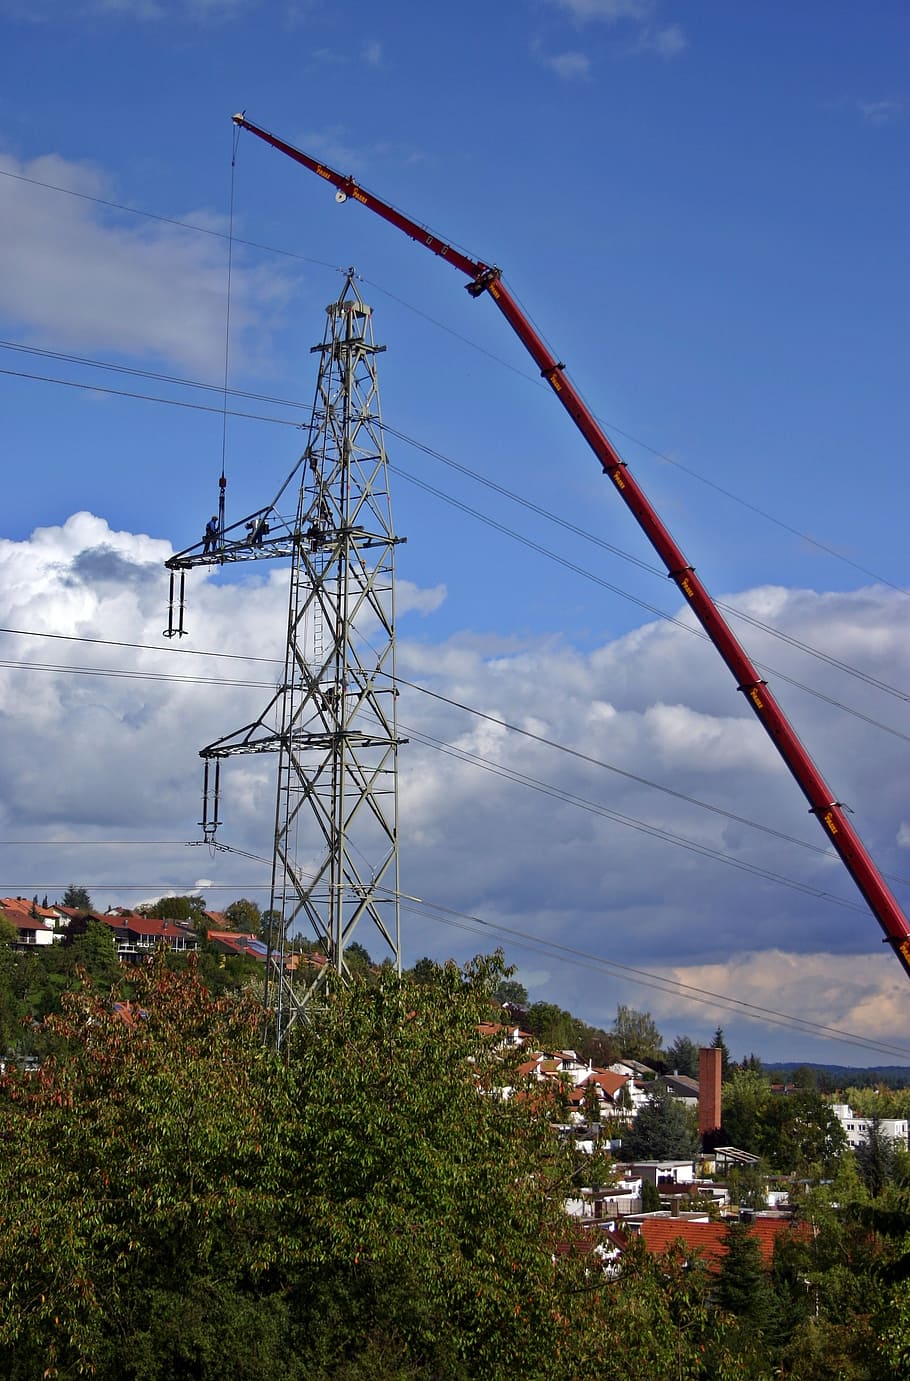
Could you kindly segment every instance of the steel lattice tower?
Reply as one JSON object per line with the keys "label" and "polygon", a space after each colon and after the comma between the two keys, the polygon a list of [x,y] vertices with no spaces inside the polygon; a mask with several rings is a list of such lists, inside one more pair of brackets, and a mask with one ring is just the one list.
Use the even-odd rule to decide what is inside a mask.
{"label": "steel lattice tower", "polygon": [[[381,942],[382,957],[400,967],[397,757],[399,745],[395,690],[394,551],[400,539],[394,535],[375,358],[386,347],[374,345],[371,310],[358,295],[352,269],[339,299],[328,306],[324,341],[313,349],[320,359],[308,444],[291,475],[300,474],[296,519],[282,519],[276,503],[244,520],[244,536],[236,541],[222,526],[215,552],[184,552],[167,564],[181,572],[192,565],[290,555],[291,563],[284,679],[259,719],[201,750],[206,776],[202,825],[206,840],[214,842],[217,827],[220,759],[242,753],[278,753],[278,775],[270,909],[276,920],[267,963],[266,1000],[275,1010],[277,1044],[317,997],[329,973],[351,977],[344,951],[353,941]],[[294,953],[294,941],[302,933],[318,944],[307,962]],[[169,625],[171,635],[184,631],[181,575],[179,628]]]}

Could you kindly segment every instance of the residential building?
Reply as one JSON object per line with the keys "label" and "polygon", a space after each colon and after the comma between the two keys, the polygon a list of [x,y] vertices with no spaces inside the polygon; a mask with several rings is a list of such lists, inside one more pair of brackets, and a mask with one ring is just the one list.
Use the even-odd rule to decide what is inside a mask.
{"label": "residential building", "polygon": [[14,947],[19,950],[29,950],[39,946],[48,946],[60,939],[60,916],[57,909],[49,907],[42,907],[24,897],[0,899],[0,914],[16,928],[17,936]]}
{"label": "residential building", "polygon": [[[855,1114],[848,1104],[833,1104],[832,1110],[845,1132],[849,1146],[854,1149],[868,1140],[874,1119],[861,1117]],[[903,1148],[907,1149],[910,1136],[910,1122],[906,1119],[879,1118],[878,1124],[881,1134],[891,1140],[899,1142]]]}

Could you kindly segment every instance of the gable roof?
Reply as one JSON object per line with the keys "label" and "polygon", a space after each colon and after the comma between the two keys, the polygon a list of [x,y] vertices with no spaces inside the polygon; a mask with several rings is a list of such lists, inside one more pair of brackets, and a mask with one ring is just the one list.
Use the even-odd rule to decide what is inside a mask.
{"label": "gable roof", "polygon": [[629,1082],[628,1076],[619,1075],[610,1070],[598,1069],[592,1069],[587,1075],[582,1078],[576,1086],[576,1090],[583,1090],[592,1085],[597,1086],[603,1093],[612,1098]]}
{"label": "gable roof", "polygon": [[0,898],[0,913],[20,931],[33,930],[39,927],[52,929],[58,919],[57,913],[50,908],[43,908],[24,898]]}
{"label": "gable roof", "polygon": [[[681,1240],[688,1248],[698,1251],[709,1268],[717,1269],[727,1250],[724,1240],[726,1223],[694,1222],[679,1218],[644,1218],[640,1224],[640,1235],[650,1252],[664,1255],[675,1241]],[[771,1266],[775,1242],[781,1233],[792,1231],[790,1219],[779,1217],[770,1218],[756,1217],[749,1225],[751,1235],[758,1241],[764,1266]]]}

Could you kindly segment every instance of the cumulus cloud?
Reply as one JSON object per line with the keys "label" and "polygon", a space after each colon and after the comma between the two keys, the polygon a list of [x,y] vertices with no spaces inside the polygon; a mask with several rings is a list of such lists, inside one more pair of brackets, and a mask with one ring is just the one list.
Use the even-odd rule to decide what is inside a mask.
{"label": "cumulus cloud", "polygon": [[[432,617],[445,592],[402,583],[398,591],[398,666],[400,686],[402,887],[445,912],[415,907],[405,916],[405,957],[465,955],[503,943],[509,956],[548,987],[535,993],[607,1026],[619,1000],[653,1008],[667,1028],[702,1033],[717,1018],[598,967],[605,959],[878,1038],[910,1039],[900,1004],[905,979],[774,751],[711,649],[676,625],[651,625],[584,651],[562,640],[471,634],[434,639]],[[268,867],[227,853],[204,860],[182,842],[199,838],[200,748],[258,717],[280,678],[286,622],[286,572],[269,565],[246,568],[243,580],[197,571],[188,575],[188,637],[177,648],[164,642],[167,543],[151,536],[114,530],[101,518],[82,512],[21,542],[0,541],[0,627],[141,645],[117,647],[4,632],[0,685],[0,839],[25,841],[2,852],[3,891],[40,892],[82,881],[105,903],[193,888],[206,868],[215,902],[264,893]],[[899,764],[909,745],[835,709],[837,699],[882,717],[884,692],[828,667],[823,674],[828,700],[796,695],[787,709],[838,795],[856,806],[858,827],[881,865],[900,872],[905,772]],[[834,594],[766,587],[727,597],[744,610],[864,668],[875,680],[898,687],[910,680],[905,596],[881,588]],[[232,758],[221,773],[224,841],[267,859],[274,816],[274,759]],[[751,630],[749,645],[785,673],[812,680],[799,648]],[[739,1048],[774,1049],[771,1040],[731,1017]]]}
{"label": "cumulus cloud", "polygon": [[[118,351],[135,358],[154,358],[216,380],[223,360],[227,285],[225,241],[170,225],[126,216],[101,205],[99,200],[115,200],[108,180],[98,168],[50,154],[25,162],[0,154],[0,207],[6,228],[4,273],[0,279],[0,312],[8,331],[36,344],[48,340],[72,349]],[[289,274],[235,261],[231,301],[232,339],[236,362],[262,367],[268,355],[270,335],[293,291]],[[189,209],[182,218],[207,229],[227,229],[210,211]],[[64,197],[40,183],[76,194]]]}
{"label": "cumulus cloud", "polygon": [[[774,949],[765,951],[746,951],[718,964],[674,967],[671,977],[697,991],[730,994],[771,1016],[776,1013],[796,1015],[807,1026],[819,1028],[814,1040],[826,1039],[821,1028],[838,1030],[866,1041],[910,1047],[910,1017],[907,1012],[906,977],[889,952],[848,956]],[[842,1064],[903,1063],[902,1057],[866,1053],[861,1045],[845,1041],[837,1059]],[[661,995],[654,1004],[663,1021],[685,1022],[687,1012],[675,997]],[[745,1035],[742,1017],[717,1007],[718,1018],[726,1028],[731,1019]],[[761,1021],[753,1026],[753,1044],[767,1042]]]}

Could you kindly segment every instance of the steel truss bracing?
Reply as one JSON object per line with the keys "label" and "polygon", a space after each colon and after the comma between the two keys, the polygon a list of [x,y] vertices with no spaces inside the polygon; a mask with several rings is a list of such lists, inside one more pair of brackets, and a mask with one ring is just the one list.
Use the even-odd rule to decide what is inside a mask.
{"label": "steel truss bracing", "polygon": [[[324,340],[312,350],[320,356],[316,392],[307,445],[298,465],[300,476],[296,520],[279,520],[277,503],[262,511],[280,531],[264,540],[254,527],[245,542],[222,532],[220,549],[198,556],[189,551],[173,559],[172,570],[211,561],[291,555],[286,654],[282,683],[260,718],[201,750],[207,768],[202,824],[205,838],[213,843],[218,824],[220,759],[237,754],[278,753],[278,777],[270,911],[275,922],[267,967],[266,996],[276,1013],[276,1040],[280,1046],[292,1024],[311,1009],[330,973],[351,976],[346,952],[355,939],[374,956],[400,966],[397,758],[399,744],[395,690],[394,551],[400,540],[394,535],[375,358],[385,347],[374,345],[371,309],[361,301],[350,269],[341,298],[328,307]],[[312,955],[301,954],[300,937],[317,942]]]}

